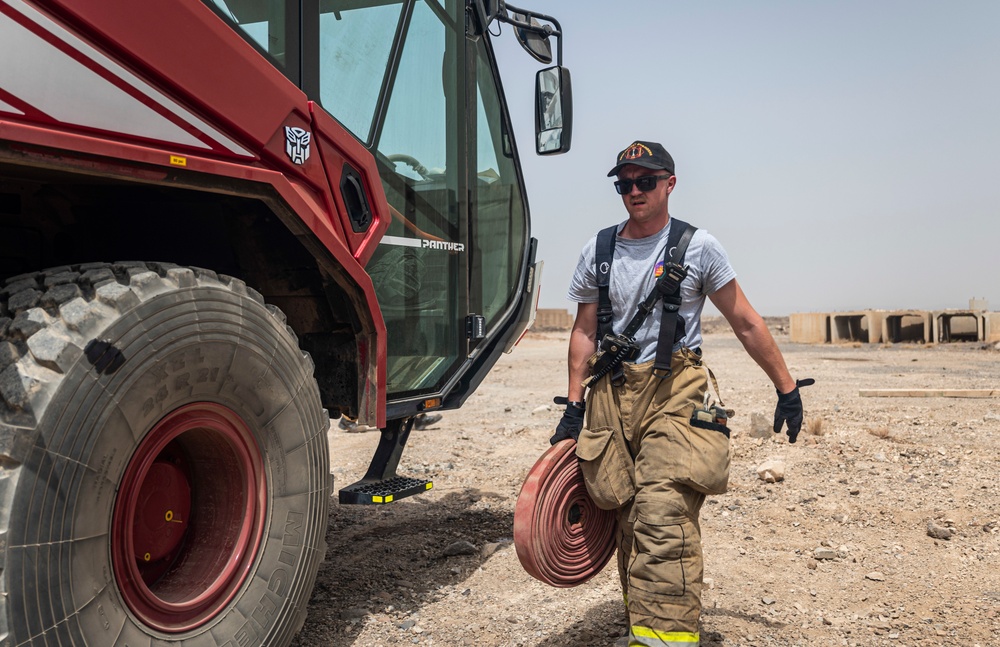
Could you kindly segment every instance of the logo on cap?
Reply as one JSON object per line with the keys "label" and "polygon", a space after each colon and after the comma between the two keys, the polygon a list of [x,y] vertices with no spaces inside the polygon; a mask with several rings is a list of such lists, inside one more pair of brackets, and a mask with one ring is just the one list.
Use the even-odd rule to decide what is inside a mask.
{"label": "logo on cap", "polygon": [[652,151],[646,146],[638,142],[636,142],[624,150],[621,154],[618,161],[629,159],[629,160],[636,159],[646,156],[652,157],[653,155]]}

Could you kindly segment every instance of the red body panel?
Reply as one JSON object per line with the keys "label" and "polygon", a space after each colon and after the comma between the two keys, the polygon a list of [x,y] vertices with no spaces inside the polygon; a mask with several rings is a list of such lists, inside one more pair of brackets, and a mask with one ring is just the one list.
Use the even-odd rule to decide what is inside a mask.
{"label": "red body panel", "polygon": [[[0,4],[0,21],[14,21],[18,35],[32,39],[56,60],[95,75],[122,103],[158,121],[163,132],[178,132],[176,139],[160,139],[137,131],[116,132],[100,125],[67,121],[54,114],[65,105],[38,105],[0,89],[0,137],[36,160],[47,160],[84,172],[162,182],[176,169],[270,184],[363,292],[369,310],[359,318],[371,321],[371,334],[359,343],[364,379],[360,417],[385,426],[386,331],[370,278],[363,268],[389,223],[389,211],[372,154],[199,1],[159,0],[138,3],[121,0],[51,0],[37,6],[14,0]],[[338,190],[344,162],[348,162],[363,176],[374,220],[366,232],[354,233]],[[285,150],[285,126],[302,128],[312,133],[313,151],[303,165],[293,164]]]}
{"label": "red body panel", "polygon": [[350,223],[339,191],[335,189],[332,193],[336,201],[341,226],[349,246],[358,260],[363,264],[369,260],[377,244],[390,225],[389,207],[381,185],[373,156],[353,137],[349,134],[331,117],[312,102],[312,108],[315,140],[324,163],[331,187],[339,188],[344,164],[349,161],[366,179],[365,190],[371,201],[373,221],[367,231],[359,233],[354,232]]}
{"label": "red body panel", "polygon": [[215,123],[257,151],[271,139],[278,125],[297,107],[301,119],[308,120],[305,95],[199,1],[154,0],[140,3],[123,0],[53,0],[45,3],[94,35],[108,51],[119,54],[130,64],[141,69],[158,81],[173,88],[178,96],[185,97],[195,106],[209,108],[215,113]]}

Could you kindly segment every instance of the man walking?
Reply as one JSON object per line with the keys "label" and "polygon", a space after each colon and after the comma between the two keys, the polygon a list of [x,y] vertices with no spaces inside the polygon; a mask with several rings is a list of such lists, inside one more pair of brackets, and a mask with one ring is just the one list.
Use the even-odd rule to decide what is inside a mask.
{"label": "man walking", "polygon": [[599,506],[618,511],[618,566],[630,618],[630,646],[698,646],[703,569],[699,514],[706,495],[723,493],[728,485],[729,457],[725,410],[709,401],[715,381],[701,354],[701,312],[707,296],[726,318],[746,350],[767,375],[777,390],[774,432],[779,432],[786,421],[789,441],[794,443],[802,423],[802,405],[798,388],[813,380],[794,381],[769,330],[742,292],[724,249],[712,235],[670,216],[668,202],[676,183],[673,159],[660,144],[638,140],[619,153],[611,172],[629,218],[589,240],[582,253],[567,296],[579,305],[569,344],[569,386],[565,412],[551,443],[574,437],[589,492]]}

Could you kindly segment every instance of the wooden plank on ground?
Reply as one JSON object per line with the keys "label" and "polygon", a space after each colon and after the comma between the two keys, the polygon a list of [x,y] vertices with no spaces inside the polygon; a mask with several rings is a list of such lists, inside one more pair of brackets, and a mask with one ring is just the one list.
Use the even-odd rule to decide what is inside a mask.
{"label": "wooden plank on ground", "polygon": [[1000,397],[1000,389],[863,389],[859,391],[859,397],[901,397],[916,398],[939,397],[964,398],[987,398]]}

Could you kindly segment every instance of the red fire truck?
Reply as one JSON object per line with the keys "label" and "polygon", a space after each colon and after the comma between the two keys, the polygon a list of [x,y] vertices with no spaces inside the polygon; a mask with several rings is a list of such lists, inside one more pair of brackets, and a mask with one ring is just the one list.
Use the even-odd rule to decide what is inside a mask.
{"label": "red fire truck", "polygon": [[553,18],[491,0],[0,0],[0,646],[287,645],[301,625],[324,546],[332,484],[327,432],[333,415],[380,427],[381,437],[366,478],[338,490],[340,503],[386,503],[431,487],[395,473],[415,415],[460,406],[503,352],[510,350],[533,317],[539,271],[516,150],[491,40],[508,30],[545,66],[536,76],[536,152],[550,154],[568,151],[571,131],[569,73],[561,65],[561,28]]}

